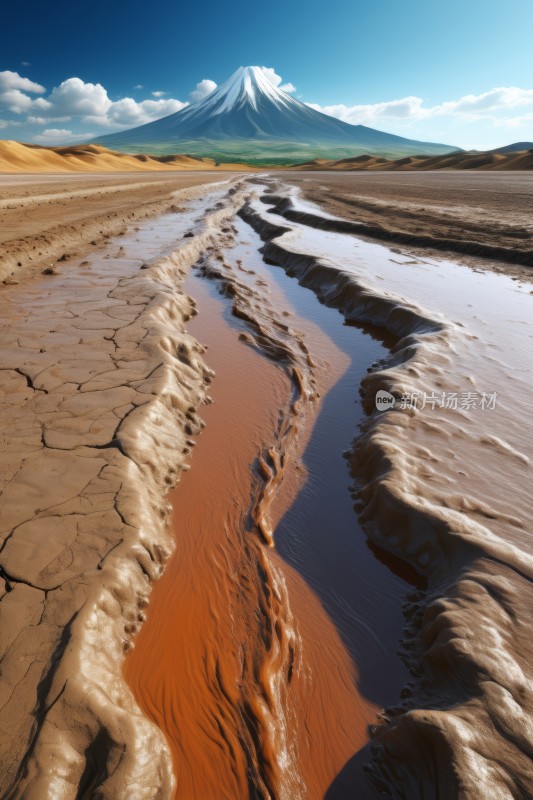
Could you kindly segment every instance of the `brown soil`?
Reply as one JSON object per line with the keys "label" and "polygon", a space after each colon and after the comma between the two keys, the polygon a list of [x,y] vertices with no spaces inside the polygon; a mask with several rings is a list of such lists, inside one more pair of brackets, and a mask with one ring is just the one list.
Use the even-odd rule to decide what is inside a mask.
{"label": "brown soil", "polygon": [[[170,495],[176,551],[151,596],[147,619],[125,664],[125,676],[145,714],[163,730],[172,750],[177,783],[176,798],[241,797],[322,798],[348,760],[368,742],[368,727],[380,709],[358,691],[356,669],[334,623],[307,582],[262,540],[261,533],[269,529],[268,492],[262,491],[263,474],[257,458],[277,441],[280,409],[289,420],[292,389],[280,355],[271,361],[250,347],[251,335],[224,321],[225,302],[210,295],[202,278],[188,278],[184,288],[199,300],[199,314],[189,325],[190,332],[208,347],[206,361],[216,371],[211,393],[215,403],[202,413],[207,424],[194,449],[191,470]],[[319,380],[324,394],[346,368],[346,358],[325,335],[315,335],[333,366]],[[227,291],[247,298],[248,266],[245,261],[236,275],[220,266]],[[275,525],[292,498],[295,486],[283,486],[281,503],[276,501]],[[289,477],[296,466],[301,481],[301,467],[290,449],[280,458]],[[252,277],[249,285],[260,301],[264,282]],[[297,446],[300,452],[313,427],[310,418]],[[268,323],[261,320],[261,336],[267,336]],[[299,318],[295,352],[303,326]],[[268,291],[260,305],[269,308]],[[360,797],[366,797],[365,786],[359,785]],[[283,324],[273,316],[274,327]],[[263,529],[254,520],[261,518]]]}
{"label": "brown soil", "polygon": [[[516,275],[528,275],[519,265],[533,265],[533,173],[496,174],[476,173],[351,173],[340,174],[331,173],[291,175],[285,173],[282,178],[299,187],[306,199],[316,203],[329,213],[355,223],[353,234],[415,249],[418,253],[435,251],[451,253],[455,259],[482,256],[488,268],[508,271],[510,265]],[[480,267],[479,259],[474,266]]]}
{"label": "brown soil", "polygon": [[175,193],[184,189],[229,179],[232,174],[202,173],[142,174],[21,176],[0,176],[0,280],[12,284],[55,265],[58,260],[64,262],[84,252],[92,251],[110,237],[122,234],[143,219],[171,209],[180,210],[180,198]]}

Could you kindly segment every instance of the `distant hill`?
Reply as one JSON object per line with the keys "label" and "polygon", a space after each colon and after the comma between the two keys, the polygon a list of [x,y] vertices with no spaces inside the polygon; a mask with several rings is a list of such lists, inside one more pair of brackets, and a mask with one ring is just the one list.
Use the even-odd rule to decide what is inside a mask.
{"label": "distant hill", "polygon": [[435,155],[458,150],[450,145],[417,141],[394,135],[362,125],[352,125],[313,109],[272,84],[260,67],[241,67],[227,80],[201,101],[192,104],[169,116],[129,130],[101,136],[93,141],[113,149],[131,153],[142,152],[162,154],[179,152],[215,158],[220,161],[235,161],[260,164],[287,164],[314,157],[339,158],[366,153],[392,158],[420,153]]}
{"label": "distant hill", "polygon": [[[141,153],[129,154],[110,150],[99,145],[73,145],[61,147],[48,147],[5,140],[0,140],[0,173],[77,173],[156,171],[195,171],[216,170],[229,171],[257,169],[257,165],[248,165],[240,163],[217,163],[214,159],[175,154],[156,156]],[[337,160],[318,158],[291,166],[284,166],[285,169],[318,171],[323,170],[346,171],[369,170],[379,171],[394,170],[478,170],[533,170],[533,150],[511,151],[505,153],[494,151],[487,153],[453,153],[435,157],[419,155],[392,160],[384,157],[367,154]]]}
{"label": "distant hill", "polygon": [[493,150],[488,152],[499,153],[508,153],[520,151],[533,150],[533,142],[517,142]]}
{"label": "distant hill", "polygon": [[[76,145],[49,148],[33,144],[27,144],[6,140],[0,140],[0,172],[16,173],[91,172],[115,172],[177,170],[193,171],[210,170],[218,168],[214,160],[183,155],[151,156],[144,154],[131,155],[120,152],[114,152],[98,145]],[[225,164],[219,169],[232,169],[232,164]],[[238,169],[247,168],[241,164]]]}
{"label": "distant hill", "polygon": [[[533,149],[516,150],[513,144],[506,148],[500,148],[496,150],[476,153],[469,153],[461,152],[436,156],[417,155],[393,160],[368,154],[338,160],[316,159],[296,165],[290,168],[296,170],[323,171],[327,170],[342,171],[393,171],[466,170],[491,170],[495,171],[514,170],[533,170]],[[520,143],[527,145],[531,143]]]}

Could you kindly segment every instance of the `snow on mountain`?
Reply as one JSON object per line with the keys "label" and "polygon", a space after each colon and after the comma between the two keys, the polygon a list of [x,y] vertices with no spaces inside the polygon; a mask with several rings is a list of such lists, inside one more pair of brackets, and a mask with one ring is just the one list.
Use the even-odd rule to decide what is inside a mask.
{"label": "snow on mountain", "polygon": [[[201,103],[206,110],[211,108],[211,113],[218,114],[228,112],[244,103],[249,102],[256,111],[258,110],[258,103],[261,96],[266,96],[280,108],[289,107],[291,101],[295,102],[292,97],[276,87],[265,75],[262,69],[256,66],[238,68],[225,82],[204,99]],[[193,111],[195,107],[188,107],[189,111]]]}

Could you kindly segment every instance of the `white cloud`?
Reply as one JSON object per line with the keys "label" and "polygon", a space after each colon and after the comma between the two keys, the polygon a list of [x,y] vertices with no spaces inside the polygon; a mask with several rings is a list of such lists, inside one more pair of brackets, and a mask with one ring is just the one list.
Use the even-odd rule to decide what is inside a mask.
{"label": "white cloud", "polygon": [[[115,101],[111,100],[104,86],[98,83],[87,83],[76,77],[65,80],[52,90],[47,100],[44,100],[47,116],[33,115],[27,119],[32,124],[47,124],[54,122],[66,121],[75,118],[86,124],[115,128],[137,126],[174,113],[188,104],[173,98],[161,98],[162,92],[152,93],[159,99],[149,99],[138,102],[132,98],[127,97]],[[33,102],[32,110],[40,100],[38,100]]]}
{"label": "white cloud", "polygon": [[396,100],[373,104],[348,106],[341,104],[327,106],[311,103],[306,104],[314,109],[352,124],[358,124],[371,125],[385,119],[419,119],[427,113],[422,109],[423,99],[412,96]]}
{"label": "white cloud", "polygon": [[296,86],[289,82],[282,84],[282,77],[276,73],[275,68],[262,66],[261,69],[267,79],[275,86],[286,92],[296,92]]}
{"label": "white cloud", "polygon": [[4,129],[8,127],[15,126],[19,126],[22,124],[18,121],[15,121],[3,119],[0,119],[0,129]]}
{"label": "white cloud", "polygon": [[430,109],[435,113],[473,114],[478,115],[493,111],[500,111],[506,109],[512,109],[533,104],[533,89],[523,89],[515,87],[499,87],[478,95],[466,95],[457,100],[445,102]]}
{"label": "white cloud", "polygon": [[48,98],[54,113],[73,116],[105,116],[109,110],[112,104],[105,88],[100,84],[87,83],[75,76],[62,82],[59,86],[54,88]]}
{"label": "white cloud", "polygon": [[213,91],[217,88],[217,84],[213,80],[207,79],[202,79],[197,85],[195,90],[190,93],[190,95],[194,102],[198,102],[206,97]]}
{"label": "white cloud", "polygon": [[262,66],[261,69],[267,79],[275,86],[279,86],[282,82],[282,78],[276,73],[274,68]]}
{"label": "white cloud", "polygon": [[168,92],[160,91],[153,91],[151,93],[153,97],[160,98],[164,97],[167,93]]}
{"label": "white cloud", "polygon": [[466,122],[483,120],[492,121],[500,120],[507,124],[507,118],[498,115],[519,107],[533,106],[533,89],[522,89],[515,87],[499,87],[478,95],[466,95],[456,100],[447,101],[431,106],[425,106],[423,98],[412,96],[380,103],[349,106],[342,104],[324,106],[308,103],[310,107],[353,124],[371,125],[390,120],[418,121],[447,116],[454,117]]}
{"label": "white cloud", "polygon": [[[495,118],[493,121],[495,126],[508,126],[514,128],[521,127],[525,125],[532,126],[533,124],[533,112],[518,116],[505,118]],[[529,135],[528,139],[532,139],[531,135]]]}
{"label": "white cloud", "polygon": [[95,133],[74,134],[70,129],[62,129],[53,128],[45,130],[40,134],[34,137],[34,142],[46,145],[56,145],[73,143],[79,141],[86,141],[94,137]]}
{"label": "white cloud", "polygon": [[85,123],[102,125],[108,127],[134,127],[167,116],[180,110],[188,104],[172,98],[155,100],[146,100],[138,102],[131,98],[124,98],[111,104],[104,116],[94,115],[89,115],[82,118]]}
{"label": "white cloud", "polygon": [[28,95],[33,94],[44,94],[45,88],[39,84],[12,71],[2,71],[0,74],[0,108],[4,109],[16,114],[19,114],[30,111],[33,107],[43,109],[47,107],[47,101],[42,98],[33,99]]}
{"label": "white cloud", "polygon": [[137,90],[143,89],[144,87],[144,85],[140,84],[136,84],[133,88]]}
{"label": "white cloud", "polygon": [[14,89],[32,93],[41,94],[45,93],[45,88],[39,84],[21,76],[18,73],[10,71],[0,72],[0,91]]}
{"label": "white cloud", "polygon": [[31,115],[27,117],[26,122],[30,124],[41,125],[47,125],[51,123],[58,122],[64,122],[72,120],[70,116],[56,117],[51,117],[35,116]]}
{"label": "white cloud", "polygon": [[0,93],[0,106],[13,113],[18,114],[26,113],[34,109],[45,110],[50,107],[49,102],[43,98],[33,99],[23,92],[17,89],[11,89]]}

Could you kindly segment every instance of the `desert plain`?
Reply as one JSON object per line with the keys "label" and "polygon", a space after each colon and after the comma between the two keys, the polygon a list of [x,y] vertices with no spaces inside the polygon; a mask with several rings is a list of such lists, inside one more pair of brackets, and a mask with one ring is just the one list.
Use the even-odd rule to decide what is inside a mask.
{"label": "desert plain", "polygon": [[[1,433],[0,657],[1,661],[0,794],[7,798],[177,798],[418,798],[508,799],[531,796],[531,620],[533,557],[530,541],[533,371],[531,342],[533,172],[363,172],[221,169],[196,159],[189,171],[161,170],[16,174],[0,174]],[[380,390],[394,398],[394,407],[382,413],[374,402]]]}

